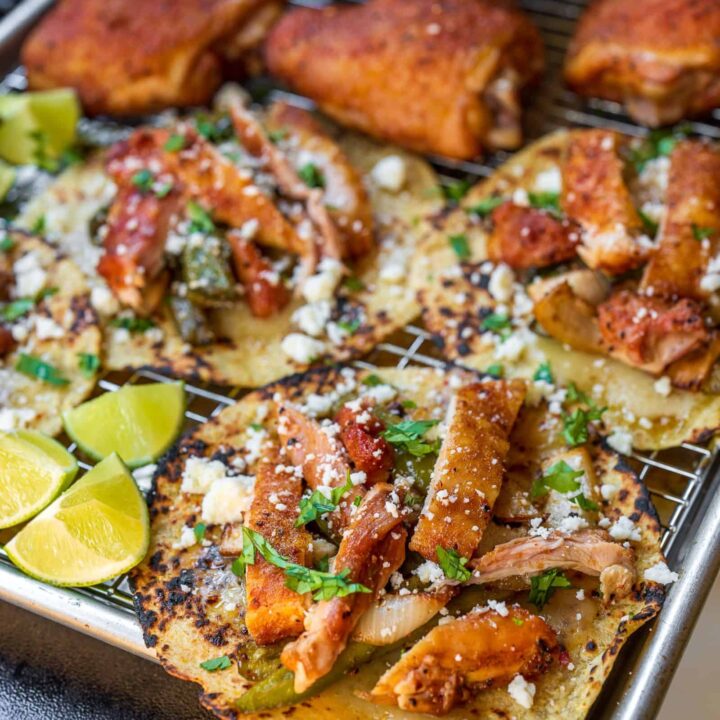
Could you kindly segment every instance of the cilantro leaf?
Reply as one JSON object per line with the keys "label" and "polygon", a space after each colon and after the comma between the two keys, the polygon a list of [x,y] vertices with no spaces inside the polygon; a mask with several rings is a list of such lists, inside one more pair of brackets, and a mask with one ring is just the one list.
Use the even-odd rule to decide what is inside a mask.
{"label": "cilantro leaf", "polygon": [[[550,489],[567,496],[570,501],[578,505],[583,510],[598,511],[598,505],[586,497],[580,490],[582,486],[579,480],[584,474],[583,470],[574,470],[566,461],[559,461],[546,470],[543,475],[535,480],[531,489],[531,496],[534,498],[546,495]],[[568,497],[574,493],[573,497]]]}
{"label": "cilantro leaf", "polygon": [[31,228],[31,232],[37,235],[41,235],[45,234],[46,230],[46,218],[44,214],[42,214],[35,220]]}
{"label": "cilantro leaf", "polygon": [[542,381],[550,384],[554,384],[554,378],[549,362],[544,362],[540,364],[533,375],[533,381]]}
{"label": "cilantro leaf", "polygon": [[486,374],[496,378],[502,378],[504,373],[504,366],[500,363],[493,363],[486,368],[485,372]]}
{"label": "cilantro leaf", "polygon": [[321,516],[334,511],[337,507],[343,495],[353,487],[348,471],[348,476],[345,484],[332,489],[329,497],[322,492],[318,490],[313,491],[311,495],[301,499],[299,505],[299,515],[295,523],[295,527],[301,527],[317,519]]}
{"label": "cilantro leaf", "polygon": [[298,175],[303,182],[310,188],[325,188],[325,180],[319,168],[314,163],[307,163],[298,170]]}
{"label": "cilantro leaf", "polygon": [[230,658],[226,655],[215,658],[200,663],[200,667],[209,672],[213,672],[230,668],[232,664]]}
{"label": "cilantro leaf", "polygon": [[110,323],[111,326],[128,330],[131,333],[137,333],[144,332],[156,326],[155,325],[154,321],[149,318],[132,316],[120,316],[112,319]]}
{"label": "cilantro leaf", "polygon": [[466,195],[471,186],[471,182],[465,178],[460,180],[456,180],[442,187],[443,192],[446,198],[451,201],[458,202]]}
{"label": "cilantro leaf", "polygon": [[491,214],[493,210],[505,202],[504,198],[497,196],[491,196],[493,197],[486,198],[480,201],[471,207],[467,208],[467,212],[478,216],[484,218]]}
{"label": "cilantro leaf", "polygon": [[457,257],[461,260],[469,259],[471,255],[466,235],[462,234],[458,234],[449,236],[448,240]]}
{"label": "cilantro leaf", "polygon": [[154,181],[154,175],[149,169],[145,168],[138,171],[132,176],[131,180],[132,184],[142,192],[147,193],[152,189],[152,185]]}
{"label": "cilantro leaf", "polygon": [[371,387],[375,387],[384,384],[384,382],[379,376],[375,374],[371,374],[362,380],[363,385]]}
{"label": "cilantro leaf", "polygon": [[421,439],[430,428],[438,424],[439,420],[407,420],[391,425],[382,433],[382,437],[395,446],[405,450],[415,456],[420,457],[439,451],[440,441],[425,442]]}
{"label": "cilantro leaf", "polygon": [[436,549],[439,565],[448,579],[457,580],[461,582],[467,581],[471,576],[471,570],[465,566],[469,558],[461,557],[453,548],[445,549],[438,545]]}
{"label": "cilantro leaf", "polygon": [[540,610],[541,610],[558,588],[570,588],[571,584],[564,574],[556,568],[545,571],[539,575],[531,577],[531,588],[528,600]]}
{"label": "cilantro leaf", "polygon": [[8,235],[4,235],[0,241],[0,252],[8,252],[13,249],[15,245],[15,241]]}
{"label": "cilantro leaf", "polygon": [[649,161],[662,157],[670,156],[677,142],[687,137],[692,129],[686,125],[681,125],[669,130],[657,130],[650,132],[637,147],[630,148],[627,159],[634,165],[636,172],[641,173]]}
{"label": "cilantro leaf", "polygon": [[600,408],[583,392],[578,389],[574,383],[570,383],[567,389],[566,402],[575,403],[586,406],[585,408],[579,407],[575,408],[571,414],[563,413],[562,417],[563,423],[563,436],[567,443],[572,447],[583,444],[589,440],[589,422],[600,420],[607,407]]}
{"label": "cilantro leaf", "polygon": [[288,134],[287,130],[283,129],[272,130],[272,131],[268,132],[268,137],[272,143],[276,143],[286,138]]}
{"label": "cilantro leaf", "polygon": [[89,378],[94,376],[98,371],[100,367],[100,359],[98,355],[89,353],[78,353],[78,366],[83,375]]}
{"label": "cilantro leaf", "polygon": [[54,386],[63,386],[69,384],[69,380],[62,376],[59,370],[52,365],[35,356],[25,353],[21,353],[16,363],[15,369],[24,374],[38,379]]}
{"label": "cilantro leaf", "polygon": [[345,331],[349,334],[352,335],[358,330],[362,323],[359,318],[355,318],[351,320],[343,320],[337,322],[338,327]]}
{"label": "cilantro leaf", "polygon": [[638,214],[643,224],[644,228],[649,235],[653,237],[658,233],[659,224],[649,217],[646,213],[639,209],[637,210]]}
{"label": "cilantro leaf", "polygon": [[205,537],[205,534],[207,527],[206,523],[200,522],[193,528],[193,532],[197,541],[202,542]]}
{"label": "cilantro leaf", "polygon": [[344,287],[353,292],[361,291],[365,289],[364,283],[358,278],[354,276],[347,276],[343,282]]}
{"label": "cilantro leaf", "polygon": [[172,152],[177,152],[185,148],[185,137],[180,134],[172,134],[165,143],[163,147],[165,151]]}
{"label": "cilantro leaf", "polygon": [[3,305],[0,308],[0,319],[1,319],[7,322],[13,322],[28,313],[35,305],[35,301],[30,298],[20,298]]}
{"label": "cilantro leaf", "polygon": [[[286,578],[286,586],[299,594],[312,593],[313,599],[317,601],[330,599],[334,597],[344,597],[351,594],[360,593],[371,593],[370,589],[359,583],[348,581],[349,571],[348,567],[336,575],[299,565],[288,560],[278,553],[261,534],[247,527],[243,527],[243,554],[246,544],[251,544],[257,552],[269,563],[284,570]],[[246,560],[246,564],[253,564],[255,559],[253,554],[252,561]]]}
{"label": "cilantro leaf", "polygon": [[481,325],[481,330],[488,330],[494,332],[509,328],[511,324],[510,318],[506,314],[490,313],[483,318]]}
{"label": "cilantro leaf", "polygon": [[698,241],[701,241],[711,237],[715,233],[715,229],[710,227],[705,227],[699,226],[693,223],[692,226],[693,237]]}
{"label": "cilantro leaf", "polygon": [[190,201],[187,206],[186,210],[190,223],[190,233],[212,234],[215,230],[215,225],[209,213],[200,205],[194,201]]}
{"label": "cilantro leaf", "polygon": [[528,199],[531,206],[535,208],[545,210],[550,213],[557,216],[562,216],[562,210],[560,204],[560,194],[555,192],[528,192]]}

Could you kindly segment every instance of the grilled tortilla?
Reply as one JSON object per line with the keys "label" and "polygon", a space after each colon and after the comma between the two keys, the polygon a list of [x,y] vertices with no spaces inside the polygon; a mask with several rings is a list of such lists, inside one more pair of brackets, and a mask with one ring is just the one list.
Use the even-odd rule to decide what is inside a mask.
{"label": "grilled tortilla", "polygon": [[[101,354],[101,336],[96,314],[90,305],[88,289],[83,275],[75,263],[55,248],[40,239],[21,232],[11,232],[4,236],[3,243],[8,249],[0,252],[0,344],[4,349],[0,354],[0,415],[3,431],[30,427],[53,436],[62,429],[61,413],[81,403],[92,391]],[[21,357],[25,358],[24,373],[17,369]],[[50,377],[43,379],[43,373],[49,373]]]}
{"label": "grilled tortilla", "polygon": [[[458,387],[471,387],[479,376],[464,370],[380,369],[376,374],[330,367],[292,376],[250,394],[187,436],[158,464],[151,501],[152,539],[147,558],[132,574],[136,607],[146,640],[169,673],[202,686],[201,704],[219,717],[286,717],[287,707],[269,707],[262,702],[303,699],[291,712],[298,718],[413,718],[414,713],[370,702],[368,693],[391,664],[435,624],[437,617],[399,642],[372,651],[357,642],[341,657],[335,670],[299,698],[292,694],[292,675],[279,666],[283,641],[263,648],[254,643],[246,628],[245,580],[231,572],[232,558],[241,552],[237,542],[238,526],[208,525],[201,545],[191,535],[208,509],[207,497],[184,492],[196,476],[197,464],[216,459],[220,472],[255,475],[277,433],[277,409],[288,405],[331,418],[339,404],[373,391],[383,407],[418,418],[442,418]],[[618,543],[618,552],[634,555],[636,580],[625,597],[600,597],[597,579],[568,571],[572,589],[558,590],[541,611],[567,654],[533,680],[537,689],[532,709],[523,709],[506,691],[507,682],[479,691],[448,714],[452,717],[582,718],[589,711],[628,636],[659,611],[664,597],[664,586],[644,578],[644,571],[661,561],[660,527],[645,487],[629,467],[597,440],[576,453],[588,453],[598,513],[571,513],[572,522],[579,523],[582,515],[605,528],[623,527],[633,536],[626,550]],[[526,536],[533,526],[540,535],[547,511],[529,509],[528,490],[539,468],[566,456],[557,418],[542,404],[524,406],[512,432],[505,467],[510,469],[495,505],[495,518],[484,532],[475,558],[515,538]],[[536,615],[539,610],[528,602],[528,580],[516,579],[466,588],[447,606],[451,616],[487,609],[487,600],[519,605]],[[210,673],[199,664],[227,654],[230,668]],[[459,591],[456,585],[445,585],[445,596],[433,612]],[[405,526],[411,536],[417,513],[406,514]],[[419,564],[413,559],[400,570],[418,580],[411,569]],[[267,538],[273,530],[273,520],[262,531]],[[244,700],[243,693],[257,681],[257,685]],[[508,451],[497,445],[501,457]],[[365,496],[370,498],[382,482]]]}
{"label": "grilled tortilla", "polygon": [[[347,263],[349,280],[340,283],[331,300],[330,321],[337,330],[332,340],[321,336],[323,348],[310,359],[315,362],[347,359],[368,352],[385,337],[414,318],[420,310],[414,293],[406,284],[409,261],[415,249],[415,230],[422,217],[438,209],[441,203],[436,177],[428,164],[414,156],[350,133],[334,136],[347,159],[356,170],[369,197],[372,213],[373,249],[357,259]],[[244,386],[257,386],[307,366],[308,362],[283,352],[283,339],[291,333],[301,333],[292,315],[307,302],[295,292],[287,304],[267,317],[258,317],[243,298],[205,311],[207,323],[216,340],[194,345],[182,337],[164,302],[150,315],[154,325],[146,332],[128,332],[126,328],[109,328],[105,338],[106,367],[113,369],[148,367],[189,379]],[[81,263],[90,276],[95,276],[95,267],[102,256],[102,249],[92,242],[89,229],[94,217],[114,198],[115,188],[103,169],[103,159],[96,158],[85,165],[68,169],[46,192],[31,202],[19,222],[29,228],[43,215],[49,237]],[[389,191],[373,170],[384,157],[402,170],[401,186]],[[118,313],[117,302],[100,306],[111,326]]]}
{"label": "grilled tortilla", "polygon": [[[643,155],[649,146],[606,131],[562,131],[549,135],[520,152],[488,178],[471,189],[458,208],[446,210],[428,221],[421,251],[415,255],[411,280],[419,292],[425,323],[446,356],[481,371],[500,362],[508,376],[531,379],[543,363],[548,363],[558,391],[572,383],[607,411],[602,416],[607,431],[622,439],[613,445],[623,453],[630,448],[657,449],[706,440],[720,425],[720,402],[717,387],[713,258],[719,221],[716,210],[696,218],[681,199],[709,191],[690,172],[685,156],[696,156],[696,177],[702,162],[720,162],[716,148],[670,135],[664,139],[675,150],[667,157],[651,147],[650,159]],[[622,342],[641,321],[650,323],[658,315],[669,322],[655,335],[641,335],[643,358],[632,356]],[[696,291],[685,291],[667,271],[668,266],[688,268],[686,284],[692,283]],[[691,349],[693,323],[703,337],[699,350]],[[654,243],[645,223],[660,225]],[[586,153],[569,170],[571,153]],[[680,320],[677,315],[684,306],[693,309]],[[491,324],[508,316],[507,328]],[[620,329],[608,340],[616,320]],[[554,388],[546,385],[540,389],[549,395]],[[690,351],[674,362],[674,354]],[[631,300],[645,307],[633,310]]]}

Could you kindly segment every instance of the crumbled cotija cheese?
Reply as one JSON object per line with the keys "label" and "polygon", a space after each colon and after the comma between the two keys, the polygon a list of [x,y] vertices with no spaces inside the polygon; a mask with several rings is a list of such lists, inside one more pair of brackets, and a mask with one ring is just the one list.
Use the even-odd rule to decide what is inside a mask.
{"label": "crumbled cotija cheese", "polygon": [[224,477],[213,482],[202,503],[202,519],[209,524],[222,524],[242,521],[244,513],[249,510],[253,495],[254,478],[250,476],[239,475],[232,477]]}
{"label": "crumbled cotija cheese", "polygon": [[206,494],[215,481],[225,477],[227,473],[227,469],[225,465],[218,460],[209,460],[206,458],[196,457],[192,457],[187,460],[182,477],[181,491],[187,493]]}
{"label": "crumbled cotija cheese", "polygon": [[289,358],[300,364],[308,364],[322,355],[326,352],[327,348],[325,343],[303,334],[299,333],[290,333],[281,341],[281,349]]}
{"label": "crumbled cotija cheese", "polygon": [[371,171],[371,178],[380,188],[393,192],[399,192],[406,183],[407,170],[405,161],[399,155],[388,155],[377,162]]}
{"label": "crumbled cotija cheese", "polygon": [[677,573],[670,570],[665,562],[661,561],[646,569],[644,573],[644,579],[650,581],[656,582],[665,585],[675,582],[679,579],[679,575]]}
{"label": "crumbled cotija cheese", "polygon": [[533,706],[536,689],[535,685],[526,681],[522,675],[516,675],[508,686],[508,692],[515,702],[525,709],[529,709]]}

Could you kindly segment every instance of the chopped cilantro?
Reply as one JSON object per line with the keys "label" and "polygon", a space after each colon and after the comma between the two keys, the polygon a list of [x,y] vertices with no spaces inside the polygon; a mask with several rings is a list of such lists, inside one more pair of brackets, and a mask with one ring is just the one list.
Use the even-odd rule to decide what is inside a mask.
{"label": "chopped cilantro", "polygon": [[333,574],[316,570],[299,565],[288,560],[275,550],[261,534],[247,527],[243,527],[243,556],[246,546],[252,546],[253,550],[245,559],[245,564],[254,564],[256,551],[269,563],[284,570],[286,578],[286,586],[300,594],[311,593],[315,601],[328,600],[334,597],[343,597],[357,593],[371,593],[370,589],[359,583],[347,581],[350,571],[347,567],[338,574]]}
{"label": "chopped cilantro", "polygon": [[574,470],[566,461],[559,461],[553,465],[540,477],[535,480],[531,489],[532,498],[540,497],[546,495],[550,489],[567,496],[575,493],[569,500],[585,510],[598,510],[597,504],[587,498],[580,490],[582,486],[578,479],[585,473],[581,470]]}
{"label": "chopped cilantro", "polygon": [[571,414],[563,413],[562,417],[563,423],[563,436],[567,443],[572,447],[584,444],[589,438],[589,422],[600,420],[607,407],[600,408],[583,392],[578,389],[574,383],[570,383],[567,389],[566,402],[575,403],[587,406],[583,408],[575,408]]}
{"label": "chopped cilantro", "polygon": [[4,305],[0,306],[0,319],[1,319],[7,322],[13,322],[28,313],[35,305],[34,299],[29,298],[19,298]]}
{"label": "chopped cilantro", "polygon": [[525,621],[518,617],[513,617],[512,619],[514,624],[518,626],[523,626]]}
{"label": "chopped cilantro", "polygon": [[384,382],[379,376],[375,374],[371,374],[362,380],[363,385],[371,387],[376,387],[380,385],[384,384]]}
{"label": "chopped cilantro", "polygon": [[678,141],[687,137],[692,129],[686,125],[681,125],[669,130],[656,130],[649,133],[639,145],[630,149],[628,155],[629,161],[634,165],[636,172],[640,173],[649,161],[662,157],[669,157]]}
{"label": "chopped cilantro", "polygon": [[255,431],[258,432],[262,431],[264,429],[262,425],[258,423],[250,423],[250,428]]}
{"label": "chopped cilantro", "polygon": [[165,151],[172,152],[177,152],[185,148],[185,137],[180,134],[172,134],[165,143],[163,147]]}
{"label": "chopped cilantro", "polygon": [[52,365],[35,356],[21,352],[16,364],[15,369],[24,374],[38,379],[55,386],[62,386],[66,385],[70,382],[61,375],[60,371]]}
{"label": "chopped cilantro", "polygon": [[701,241],[711,237],[716,231],[714,228],[709,227],[705,227],[699,226],[693,223],[692,226],[693,237],[698,241]]}
{"label": "chopped cilantro", "polygon": [[190,220],[190,233],[212,234],[216,228],[211,216],[201,205],[194,201],[190,201],[186,209],[187,215]]}
{"label": "chopped cilantro", "polygon": [[132,184],[142,192],[145,193],[149,192],[152,188],[154,180],[154,175],[149,169],[145,168],[136,172],[131,179]]}
{"label": "chopped cilantro", "polygon": [[448,579],[457,580],[461,582],[467,581],[471,576],[471,570],[465,567],[469,559],[462,557],[453,549],[445,549],[438,545],[436,549],[438,559],[438,563],[443,572]]}
{"label": "chopped cilantro", "polygon": [[343,282],[344,287],[353,292],[365,290],[365,286],[363,282],[358,278],[354,276],[348,276]]}
{"label": "chopped cilantro", "polygon": [[467,209],[468,213],[477,215],[480,217],[484,218],[491,214],[493,210],[505,202],[504,198],[497,196],[491,196],[493,197],[485,198]]}
{"label": "chopped cilantro", "polygon": [[226,655],[211,659],[200,663],[200,667],[209,672],[213,672],[230,668],[232,664],[231,659]]}
{"label": "chopped cilantro", "polygon": [[172,191],[174,186],[172,182],[168,181],[163,183],[157,184],[153,186],[153,191],[156,196],[161,199],[165,197]]}
{"label": "chopped cilantro", "polygon": [[637,210],[638,214],[643,224],[645,230],[650,236],[654,237],[658,233],[659,224],[649,217],[646,213],[639,209]]}
{"label": "chopped cilantro", "polygon": [[288,134],[286,129],[278,129],[277,130],[273,130],[268,133],[268,138],[272,141],[270,142],[276,143],[286,138]]}
{"label": "chopped cilantro", "polygon": [[205,534],[207,526],[205,522],[200,522],[193,528],[193,532],[197,541],[202,542],[205,537]]}
{"label": "chopped cilantro", "polygon": [[544,571],[541,575],[531,577],[531,588],[529,596],[529,601],[541,611],[557,588],[570,588],[571,584],[564,574],[556,568]]}
{"label": "chopped cilantro", "polygon": [[78,353],[78,365],[80,370],[84,376],[89,378],[94,376],[100,368],[100,359],[98,355],[89,353]]}
{"label": "chopped cilantro", "polygon": [[471,254],[467,238],[463,233],[449,236],[448,240],[457,257],[461,260],[466,260],[470,258]]}
{"label": "chopped cilantro", "polygon": [[195,125],[198,133],[210,142],[217,143],[233,138],[235,134],[232,124],[228,116],[224,115],[219,117],[215,120],[204,114],[198,114],[195,119]]}
{"label": "chopped cilantro", "polygon": [[455,180],[442,188],[444,194],[447,199],[451,201],[458,202],[466,195],[471,186],[471,182],[465,178],[460,180]]}
{"label": "chopped cilantro", "polygon": [[532,207],[545,210],[557,216],[562,216],[562,210],[560,204],[560,194],[553,192],[530,192],[528,195],[529,202]]}
{"label": "chopped cilantro", "polygon": [[504,373],[504,366],[500,363],[493,363],[486,368],[485,372],[486,374],[496,378],[502,378]]}
{"label": "chopped cilantro", "polygon": [[401,402],[401,406],[406,409],[413,409],[417,407],[417,405],[414,401],[410,400],[404,400],[402,401]]}
{"label": "chopped cilantro", "polygon": [[324,572],[329,572],[329,557],[325,556],[318,559],[318,560],[315,564],[315,569]]}
{"label": "chopped cilantro", "polygon": [[544,362],[540,364],[533,375],[533,381],[542,381],[550,384],[554,384],[554,378],[549,362]]}
{"label": "chopped cilantro", "polygon": [[35,145],[33,153],[33,161],[35,165],[41,169],[51,173],[57,173],[60,169],[60,164],[59,160],[48,152],[48,138],[46,133],[41,130],[34,130],[29,133],[29,137],[34,141]]}
{"label": "chopped cilantro", "polygon": [[352,335],[358,330],[362,323],[358,318],[355,318],[351,320],[345,320],[337,322],[338,327],[345,331],[349,334]]}
{"label": "chopped cilantro", "polygon": [[318,490],[313,491],[311,495],[300,500],[299,507],[299,514],[295,524],[296,527],[300,527],[318,519],[322,515],[332,512],[336,509],[343,495],[352,489],[353,485],[350,479],[348,470],[348,476],[344,485],[332,489],[329,497],[322,492]]}
{"label": "chopped cilantro", "polygon": [[395,446],[405,450],[415,456],[420,457],[439,451],[440,440],[428,442],[421,439],[430,428],[438,424],[439,420],[407,420],[391,425],[382,433],[382,437]]}
{"label": "chopped cilantro", "polygon": [[125,329],[132,333],[137,333],[144,332],[156,326],[155,325],[154,321],[149,318],[134,316],[120,316],[112,319],[110,323],[111,326]]}
{"label": "chopped cilantro", "polygon": [[4,252],[8,252],[13,249],[15,245],[15,242],[10,236],[6,235],[0,239],[0,251]]}
{"label": "chopped cilantro", "polygon": [[361,505],[362,501],[362,497],[360,496],[356,496],[353,501],[353,505],[356,507],[358,507]]}
{"label": "chopped cilantro", "polygon": [[491,313],[484,317],[481,324],[481,329],[496,332],[509,328],[511,324],[510,318],[506,314]]}
{"label": "chopped cilantro", "polygon": [[46,225],[46,218],[44,214],[42,214],[35,220],[31,228],[31,232],[38,235],[42,235],[45,234],[47,228]]}
{"label": "chopped cilantro", "polygon": [[307,163],[298,170],[298,175],[303,182],[310,188],[325,188],[325,180],[319,168],[312,163]]}

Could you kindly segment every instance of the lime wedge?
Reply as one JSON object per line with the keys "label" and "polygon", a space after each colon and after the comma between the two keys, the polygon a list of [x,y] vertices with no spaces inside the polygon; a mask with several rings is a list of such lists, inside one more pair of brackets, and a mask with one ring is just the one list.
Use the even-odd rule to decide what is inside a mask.
{"label": "lime wedge", "polygon": [[12,562],[29,575],[51,584],[65,586],[83,586],[97,584],[125,572],[140,562],[146,553],[149,541],[149,520],[146,504],[127,468],[117,455],[111,455],[92,469],[21,530],[4,548]]}
{"label": "lime wedge", "polygon": [[99,460],[116,451],[130,468],[135,468],[147,464],[158,458],[170,445],[179,433],[184,420],[185,396],[183,383],[157,383],[124,387],[114,392],[106,393],[64,413],[63,419],[66,432],[89,457]]}
{"label": "lime wedge", "polygon": [[55,159],[74,142],[76,130],[76,125],[80,115],[80,107],[74,89],[57,89],[47,91],[5,94],[0,97],[0,156],[11,163],[22,164],[37,162],[40,155]]}
{"label": "lime wedge", "polygon": [[14,434],[0,433],[0,528],[12,527],[34,516],[44,508],[64,489],[71,483],[77,472],[77,462],[60,444],[48,437],[33,431],[20,431]]}

